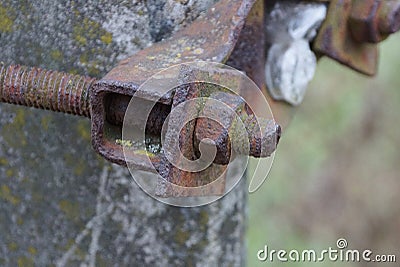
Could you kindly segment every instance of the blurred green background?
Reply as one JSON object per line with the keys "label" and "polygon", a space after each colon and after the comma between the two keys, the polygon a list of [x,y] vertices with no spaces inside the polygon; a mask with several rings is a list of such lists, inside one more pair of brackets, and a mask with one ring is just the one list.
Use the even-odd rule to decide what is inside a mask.
{"label": "blurred green background", "polygon": [[[323,58],[319,63],[315,79],[310,85],[304,102],[298,109],[292,122],[284,134],[279,146],[271,172],[267,180],[257,192],[250,195],[250,203],[248,233],[248,266],[400,266],[400,49],[400,34],[385,41],[380,47],[380,62],[378,75],[374,78],[368,78],[338,64],[327,58]],[[347,238],[349,249],[370,249],[376,254],[396,254],[398,263],[373,264],[335,263],[327,261],[323,263],[297,263],[261,262],[257,260],[257,252],[266,245],[271,249],[299,250],[308,249],[322,250],[331,247],[336,248],[336,241],[340,238]]]}

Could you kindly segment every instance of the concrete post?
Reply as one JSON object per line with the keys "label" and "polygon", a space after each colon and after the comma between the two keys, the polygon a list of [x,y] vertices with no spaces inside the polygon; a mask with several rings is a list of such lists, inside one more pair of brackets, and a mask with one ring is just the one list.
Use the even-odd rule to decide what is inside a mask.
{"label": "concrete post", "polygon": [[[89,120],[68,115],[4,104],[0,104],[0,266],[7,266],[144,266],[243,266],[245,259],[245,245],[244,241],[246,193],[244,180],[230,193],[218,202],[199,208],[174,208],[155,201],[140,190],[132,181],[128,169],[107,163],[91,149]],[[0,2],[0,59],[6,63],[23,64],[100,77],[113,67],[119,60],[171,35],[176,29],[190,22],[216,1],[212,0],[186,1],[163,0],[131,1],[58,0],[50,1],[25,1],[8,0]]]}

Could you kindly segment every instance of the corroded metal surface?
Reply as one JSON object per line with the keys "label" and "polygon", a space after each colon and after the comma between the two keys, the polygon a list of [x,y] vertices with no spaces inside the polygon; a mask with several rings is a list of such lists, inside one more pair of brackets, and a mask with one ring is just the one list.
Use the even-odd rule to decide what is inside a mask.
{"label": "corroded metal surface", "polygon": [[397,32],[400,28],[400,1],[392,0],[382,0],[378,1],[366,0],[354,0],[352,10],[349,20],[351,33],[354,39],[360,42],[378,43],[384,40],[391,34]]}
{"label": "corroded metal surface", "polygon": [[400,27],[400,20],[399,9],[400,1],[395,0],[391,1],[371,0],[331,0],[327,17],[319,32],[318,36],[314,42],[314,50],[320,53],[328,56],[358,71],[367,75],[375,75],[377,71],[378,57],[378,48],[376,43],[384,39],[391,33],[398,31]]}
{"label": "corroded metal surface", "polygon": [[[172,38],[141,51],[133,57],[123,61],[101,80],[97,82],[90,78],[33,68],[28,70],[18,65],[3,66],[1,74],[2,84],[2,100],[9,103],[20,104],[91,117],[92,121],[92,142],[96,150],[109,161],[125,165],[127,159],[123,149],[133,141],[121,139],[121,125],[129,99],[146,79],[158,71],[182,61],[196,60],[225,62],[238,40],[239,34],[245,23],[249,26],[254,20],[259,27],[263,13],[262,0],[252,9],[255,1],[248,0],[242,1],[221,1],[209,10],[206,14],[184,29],[174,34]],[[204,171],[192,173],[177,168],[167,162],[164,154],[159,152],[152,154],[150,163],[144,160],[146,156],[142,151],[128,151],[130,163],[138,169],[149,171],[154,169],[168,181],[179,186],[190,187],[204,186],[214,182],[212,177],[218,177],[225,172],[226,166],[216,166],[215,164],[226,165],[230,160],[232,152],[250,154],[257,157],[268,157],[274,151],[280,136],[280,128],[273,123],[261,120],[262,129],[258,128],[260,119],[251,114],[244,113],[245,103],[240,104],[242,111],[238,112],[243,119],[249,138],[242,138],[244,143],[251,143],[246,151],[244,144],[236,144],[231,152],[231,143],[227,138],[227,132],[234,131],[234,135],[240,136],[235,127],[236,121],[228,119],[224,125],[227,129],[208,127],[212,136],[221,136],[217,141],[218,156],[214,163]],[[147,123],[148,133],[157,134],[170,110],[179,104],[199,95],[201,88],[192,89],[190,85],[188,90],[179,87],[173,94],[161,95],[155,110]],[[183,157],[194,160],[201,149],[201,145],[194,146],[194,135],[197,131],[203,139],[204,133],[201,121],[198,128],[195,119],[184,126],[179,136],[179,146],[182,150]],[[200,193],[223,195],[225,182],[223,178],[218,186],[213,186]],[[190,193],[168,189],[162,189],[159,185],[158,192],[164,192],[162,196],[195,196]],[[150,100],[158,91],[144,93],[141,97],[145,100]],[[229,105],[234,105],[236,100],[225,95]],[[185,78],[189,73],[183,71],[180,75]],[[251,9],[253,13],[248,17]],[[88,103],[89,92],[91,97]]]}
{"label": "corroded metal surface", "polygon": [[78,75],[74,75],[55,71],[47,71],[39,68],[31,67],[33,68],[17,65],[8,65],[0,64],[0,100],[7,103],[27,106],[83,116],[90,117],[89,91],[95,79]]}
{"label": "corroded metal surface", "polygon": [[126,89],[133,90],[145,81],[152,75],[174,64],[199,60],[218,62],[225,62],[229,56],[233,49],[247,16],[256,0],[237,0],[231,1],[225,0],[221,0],[214,6],[202,17],[198,19],[189,26],[174,34],[173,38],[167,40],[153,45],[151,49],[146,49],[139,52],[132,57],[124,60],[110,72],[99,82],[99,86],[108,87],[120,87],[123,83],[127,95],[133,93]]}
{"label": "corroded metal surface", "polygon": [[[52,71],[39,68],[16,65],[6,65],[0,62],[0,101],[6,103],[20,105],[76,115],[91,118],[91,111],[89,95],[92,86],[97,80],[90,77],[70,74],[63,72]],[[114,94],[107,99],[106,108],[106,120],[115,125],[121,126],[123,122],[124,116],[130,100],[129,96]],[[156,106],[154,111],[150,115],[147,128],[150,133],[160,134],[163,122],[168,115],[171,107],[161,104]]]}
{"label": "corroded metal surface", "polygon": [[[6,66],[1,63],[0,74],[0,101],[8,103],[22,105],[77,115],[91,117],[90,111],[92,110],[89,100],[89,94],[92,85],[97,81],[93,78],[53,71],[49,71],[38,68],[30,68],[25,66],[15,65]],[[164,123],[170,111],[176,106],[185,101],[196,96],[188,94],[196,92],[197,96],[202,89],[200,88],[190,90],[187,88],[178,88],[175,93],[172,100],[168,100],[172,105],[158,103],[149,115],[146,125],[146,132],[156,135],[160,135]],[[95,123],[109,123],[116,126],[122,126],[123,121],[130,99],[129,95],[124,95],[114,93],[107,95],[106,99],[102,101],[105,107],[105,116],[91,118],[96,119],[101,118],[102,121]],[[195,157],[194,145],[192,141],[194,132],[198,129],[202,129],[201,124],[195,129],[196,121],[191,121],[185,128],[181,135],[182,140],[179,145],[185,150],[184,154],[187,158],[191,158]],[[230,144],[226,138],[222,139],[228,142],[217,142],[217,147],[220,152],[215,160],[215,164],[227,164],[226,159],[229,163],[230,153]],[[277,142],[264,143],[250,140],[251,143],[261,144],[261,146],[251,148],[249,152],[242,150],[237,152],[248,154],[258,157],[271,155],[261,155],[262,148],[275,149]],[[111,137],[113,142],[112,153],[105,154],[104,157],[111,161],[115,161],[121,164],[125,164],[124,161],[115,158],[118,152],[122,152],[123,143],[117,144],[113,144],[119,137],[118,132],[117,135]],[[212,130],[216,134],[223,134],[223,130],[218,127]],[[252,125],[246,125],[249,129],[255,122],[244,121]],[[271,129],[268,133],[277,134],[277,130]],[[248,133],[255,139],[254,130]],[[153,162],[159,162],[159,158],[153,157]],[[228,103],[233,99],[228,97]],[[262,117],[257,119],[263,121]],[[230,125],[226,124],[229,129]],[[151,169],[149,165],[147,169]]]}
{"label": "corroded metal surface", "polygon": [[[217,100],[229,106],[235,113],[228,113],[217,106],[212,104],[206,105],[205,109],[201,111],[200,116],[197,120],[194,139],[198,150],[201,140],[208,138],[216,145],[217,149],[216,157],[214,162],[218,164],[228,164],[234,153],[243,154],[244,153],[256,157],[268,157],[274,152],[279,141],[281,131],[280,126],[271,121],[258,118],[253,114],[248,114],[246,110],[246,105],[243,99],[235,95],[226,94],[222,92],[211,94],[210,99],[211,103]],[[236,132],[239,119],[246,129],[247,136],[242,136],[245,134]],[[218,122],[201,114],[213,114],[220,119]],[[230,138],[236,138],[235,142],[231,142]],[[239,140],[243,138],[246,140]]]}
{"label": "corroded metal surface", "polygon": [[[196,131],[194,137],[197,152],[199,150],[200,142],[204,139],[210,139],[217,148],[215,159],[219,164],[228,164],[232,156],[232,151],[230,137],[233,137],[229,133],[230,129],[228,127],[233,126],[237,117],[242,111],[245,105],[244,100],[239,97],[232,95],[228,95],[225,93],[214,93],[208,101],[211,104],[205,103],[205,109],[202,110],[196,123]],[[217,106],[213,105],[215,99],[224,103],[229,106],[232,110],[238,112],[234,114],[226,112]],[[212,119],[206,114],[215,114],[215,117],[218,117],[218,122]]]}
{"label": "corroded metal surface", "polygon": [[[95,149],[102,155],[109,158],[114,162],[125,165],[125,158],[122,147],[115,144],[115,137],[107,138],[104,119],[105,106],[104,108],[105,99],[111,93],[131,96],[136,92],[140,85],[153,75],[161,70],[178,63],[199,60],[219,62],[225,62],[234,48],[247,16],[255,2],[254,0],[238,0],[234,1],[222,0],[208,10],[206,14],[187,27],[178,32],[171,38],[139,52],[134,56],[123,61],[103,78],[95,84],[91,93],[92,117],[92,142]],[[157,90],[146,98],[158,98],[160,103],[172,105],[172,98],[171,93],[157,96]],[[151,166],[139,166],[147,169]],[[156,157],[153,162],[160,162]]]}

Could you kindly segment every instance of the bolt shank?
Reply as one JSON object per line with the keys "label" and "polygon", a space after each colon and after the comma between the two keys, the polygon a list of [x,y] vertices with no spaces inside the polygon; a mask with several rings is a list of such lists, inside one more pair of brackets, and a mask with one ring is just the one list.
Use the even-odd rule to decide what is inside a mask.
{"label": "bolt shank", "polygon": [[87,77],[60,72],[44,70],[36,67],[29,67],[18,65],[7,65],[0,63],[0,101],[12,104],[21,105],[77,115],[90,117],[89,91],[95,79]]}

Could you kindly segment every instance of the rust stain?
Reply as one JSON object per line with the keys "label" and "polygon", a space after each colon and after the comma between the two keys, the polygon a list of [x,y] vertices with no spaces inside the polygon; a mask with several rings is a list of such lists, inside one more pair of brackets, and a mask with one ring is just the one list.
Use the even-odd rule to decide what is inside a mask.
{"label": "rust stain", "polygon": [[377,43],[383,41],[390,34],[396,32],[400,29],[400,1],[362,0],[331,0],[329,8],[327,18],[320,29],[317,37],[314,42],[314,50],[319,53],[327,56],[361,73],[372,76],[376,74],[378,62],[378,48]]}

